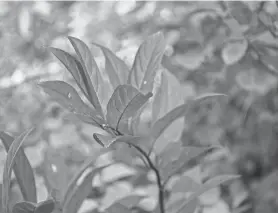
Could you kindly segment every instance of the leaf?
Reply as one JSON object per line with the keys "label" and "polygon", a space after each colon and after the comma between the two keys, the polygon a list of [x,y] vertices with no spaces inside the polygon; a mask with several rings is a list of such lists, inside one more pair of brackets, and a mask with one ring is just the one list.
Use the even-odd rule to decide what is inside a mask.
{"label": "leaf", "polygon": [[138,204],[144,197],[145,196],[135,195],[131,195],[126,197],[125,197],[117,201],[117,203],[119,203],[124,206],[128,208],[129,209],[130,209]]}
{"label": "leaf", "polygon": [[[68,202],[66,201],[69,199],[70,199],[69,195],[73,194],[73,191],[79,179],[85,171],[86,170],[91,167],[93,167],[95,163],[99,156],[109,151],[108,149],[100,149],[94,153],[81,165],[80,169],[76,172],[74,176],[70,181],[68,185],[65,193],[64,196],[62,203]],[[105,165],[104,167],[100,167],[99,170],[103,168],[105,168]],[[109,166],[108,164],[107,166]]]}
{"label": "leaf", "polygon": [[[102,114],[102,109],[96,92],[98,87],[98,81],[99,69],[93,57],[92,56],[91,52],[87,45],[82,41],[79,39],[69,36],[68,38],[75,50],[81,63],[84,73],[85,80],[84,78],[83,82],[88,84],[87,85],[86,87],[88,92],[90,102],[91,102],[97,111],[101,114]],[[94,81],[94,85],[92,84],[90,75],[91,77],[92,75],[92,80]]]}
{"label": "leaf", "polygon": [[162,159],[162,163],[160,163],[159,167],[161,168],[161,172],[163,179],[163,180],[167,181],[172,175],[176,173],[181,169],[182,169],[185,164],[204,153],[209,150],[215,147],[211,146],[199,147],[187,146],[187,147],[183,147],[182,151],[181,151],[176,160],[170,161],[166,159]]}
{"label": "leaf", "polygon": [[159,79],[159,86],[154,96],[152,104],[152,117],[153,123],[156,121],[163,115],[167,112],[168,106],[168,82],[165,74],[163,73],[165,72],[161,72],[160,75],[155,77]]}
{"label": "leaf", "polygon": [[63,81],[47,81],[39,83],[41,84],[38,85],[43,88],[45,92],[49,94],[52,97],[60,104],[71,112],[75,114],[79,117],[83,117],[82,121],[83,120],[85,120],[84,117],[96,125],[100,125],[106,122],[102,119],[102,117],[94,110],[96,109],[91,108],[84,103],[80,97],[77,92],[72,86],[67,83]]}
{"label": "leaf", "polygon": [[149,148],[145,145],[148,144],[149,138],[140,136],[131,136],[127,135],[123,136],[118,136],[113,138],[110,136],[106,136],[96,133],[94,133],[93,136],[96,141],[105,148],[109,148],[112,144],[122,142],[131,145],[137,146],[141,148],[145,151]]}
{"label": "leaf", "polygon": [[159,137],[174,121],[183,116],[186,116],[186,113],[192,108],[203,101],[209,99],[207,98],[221,97],[226,96],[225,94],[215,93],[208,93],[210,94],[205,94],[198,97],[193,100],[189,101],[188,102],[177,107],[172,110],[165,115],[154,123],[151,130],[152,143],[151,147],[153,148],[156,141]]}
{"label": "leaf", "polygon": [[115,88],[119,85],[128,83],[127,82],[128,75],[129,73],[129,69],[124,61],[122,60],[112,52],[112,51],[105,47],[101,45],[94,43],[94,45],[98,46],[102,51],[105,57],[105,68],[110,80],[110,81],[114,88]]}
{"label": "leaf", "polygon": [[165,43],[164,38],[162,33],[156,33],[148,38],[148,39],[141,44],[136,54],[134,62],[131,70],[129,74],[128,84],[135,86],[143,92],[150,91],[152,90],[153,81],[157,70],[158,70],[161,64],[162,57],[164,53],[165,49]]}
{"label": "leaf", "polygon": [[36,207],[36,203],[29,202],[23,201],[24,202],[19,202],[14,205],[12,211],[12,213],[33,213]]}
{"label": "leaf", "polygon": [[11,198],[10,197],[10,181],[12,170],[16,161],[16,157],[20,149],[20,148],[27,137],[31,132],[34,129],[32,128],[24,132],[18,137],[14,140],[9,149],[5,163],[3,174],[2,196],[2,205],[4,213],[9,213],[9,202]]}
{"label": "leaf", "polygon": [[176,210],[180,210],[178,211],[183,213],[186,212],[190,213],[194,213],[199,203],[198,199],[195,199],[188,203],[185,207],[180,209],[180,208],[184,202],[185,198],[181,198],[183,199],[180,199],[174,202],[169,206],[168,206],[166,210],[167,212],[168,213],[175,213],[179,212]]}
{"label": "leaf", "polygon": [[92,181],[95,174],[94,170],[89,172],[80,185],[76,185],[72,191],[71,192],[70,196],[65,202],[63,206],[63,213],[74,213],[78,212],[78,211],[84,200],[85,200],[92,190]]}
{"label": "leaf", "polygon": [[207,191],[216,187],[223,183],[228,181],[231,180],[235,179],[239,177],[238,175],[220,175],[222,176],[218,176],[211,179],[202,185],[199,190],[196,191],[196,192],[189,196],[189,197],[182,206],[177,212],[180,213],[184,212],[183,210],[186,208],[187,204],[194,200]]}
{"label": "leaf", "polygon": [[60,60],[72,75],[75,80],[82,91],[88,99],[93,105],[99,114],[100,113],[102,116],[102,109],[97,96],[94,90],[91,90],[92,86],[92,81],[91,83],[90,78],[88,75],[83,69],[81,63],[68,53],[62,50],[55,48],[50,48],[51,52]]}
{"label": "leaf", "polygon": [[241,40],[233,41],[226,44],[222,50],[222,58],[226,65],[231,65],[236,63],[240,61],[245,55],[247,51],[248,47],[248,42],[244,39]]}
{"label": "leaf", "polygon": [[[13,169],[18,183],[22,194],[25,201],[33,202],[36,203],[37,201],[36,187],[34,175],[32,168],[29,161],[24,152],[23,148],[19,148],[17,156],[16,156],[14,165]],[[10,148],[10,147],[14,140],[15,139],[6,133],[1,131],[0,133],[0,137],[5,148],[7,152]]]}
{"label": "leaf", "polygon": [[175,182],[175,183],[172,187],[171,191],[175,193],[176,192],[192,192],[197,191],[200,187],[201,185],[195,181],[190,177],[186,176],[182,176],[179,180]]}
{"label": "leaf", "polygon": [[115,203],[113,204],[109,207],[106,209],[105,208],[105,213],[129,213],[131,212],[128,208],[123,205],[119,203]]}
{"label": "leaf", "polygon": [[55,206],[55,201],[52,199],[48,199],[50,200],[43,201],[39,203],[38,204],[36,208],[35,209],[34,213],[50,213],[54,210]]}
{"label": "leaf", "polygon": [[252,19],[253,13],[245,3],[241,1],[227,1],[226,3],[228,7],[229,11],[229,12],[235,20],[237,20],[238,23],[242,25],[247,25],[251,23]]}
{"label": "leaf", "polygon": [[116,88],[109,101],[107,107],[107,121],[110,125],[112,127],[116,129],[116,130],[120,130],[121,126],[121,122],[127,122],[127,119],[132,116],[147,102],[150,97],[152,97],[152,93],[149,93],[145,95],[141,93],[135,88],[130,85],[121,85]]}

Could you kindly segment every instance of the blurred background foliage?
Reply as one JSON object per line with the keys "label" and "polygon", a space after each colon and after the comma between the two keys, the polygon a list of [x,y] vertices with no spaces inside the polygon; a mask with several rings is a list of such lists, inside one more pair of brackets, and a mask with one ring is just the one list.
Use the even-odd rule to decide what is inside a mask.
{"label": "blurred background foliage", "polygon": [[[167,46],[162,65],[163,72],[158,81],[166,81],[164,91],[170,96],[162,104],[161,108],[171,109],[190,97],[206,92],[215,92],[224,93],[229,96],[228,100],[217,103],[209,103],[193,109],[191,114],[186,119],[175,122],[163,137],[164,142],[180,140],[185,145],[221,144],[226,146],[229,152],[224,151],[207,154],[203,160],[198,159],[186,168],[195,168],[199,162],[204,179],[218,174],[241,173],[242,179],[226,185],[207,193],[200,198],[201,208],[204,212],[263,212],[276,212],[272,208],[277,209],[277,175],[274,175],[278,165],[277,118],[278,101],[277,96],[278,56],[278,9],[275,1],[263,2],[212,2],[160,1],[139,2],[134,1],[50,2],[8,2],[0,1],[0,8],[0,97],[0,128],[16,136],[32,125],[37,126],[36,130],[25,144],[27,156],[36,172],[39,200],[43,200],[47,195],[47,187],[63,187],[85,159],[101,147],[92,139],[92,133],[101,131],[78,121],[64,119],[65,111],[39,89],[36,83],[42,80],[58,79],[73,83],[71,77],[62,65],[49,54],[48,47],[53,46],[73,53],[66,36],[73,36],[79,38],[89,45],[102,71],[104,70],[104,61],[100,50],[90,45],[93,41],[109,48],[131,66],[138,46],[149,35],[161,30],[166,38]],[[119,150],[112,156],[107,156],[100,160],[100,164],[114,159],[117,163],[101,173],[89,198],[83,204],[79,212],[96,212],[96,207],[104,208],[116,199],[136,192],[150,197],[143,199],[141,212],[152,211],[156,204],[156,188],[152,174],[142,164],[131,170],[132,155],[123,155],[124,150]],[[107,102],[112,92],[107,78],[101,93]],[[0,144],[0,175],[3,169],[6,153]],[[22,199],[15,181],[13,187],[14,202]],[[142,131],[147,130],[147,122],[143,122]]]}

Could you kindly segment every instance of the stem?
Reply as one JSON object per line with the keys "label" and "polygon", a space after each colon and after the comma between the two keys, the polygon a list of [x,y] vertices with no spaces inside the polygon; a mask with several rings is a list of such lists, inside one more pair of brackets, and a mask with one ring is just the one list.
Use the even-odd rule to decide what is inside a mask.
{"label": "stem", "polygon": [[131,145],[133,147],[143,155],[147,161],[150,167],[155,173],[157,181],[157,183],[159,191],[159,199],[160,213],[165,213],[164,196],[164,187],[162,183],[160,174],[158,170],[155,166],[146,152],[139,147],[133,144],[128,144]]}

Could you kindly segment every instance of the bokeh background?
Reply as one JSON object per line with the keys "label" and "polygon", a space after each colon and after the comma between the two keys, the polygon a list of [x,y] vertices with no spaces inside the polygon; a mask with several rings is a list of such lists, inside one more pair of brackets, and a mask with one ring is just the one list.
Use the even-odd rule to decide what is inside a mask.
{"label": "bokeh background", "polygon": [[[195,169],[201,169],[204,178],[222,174],[238,173],[242,175],[240,179],[210,191],[200,197],[201,212],[220,212],[224,213],[237,212],[274,212],[277,207],[278,178],[276,174],[278,162],[277,121],[278,98],[277,93],[278,65],[278,10],[275,1],[263,2],[212,2],[160,1],[138,2],[134,1],[50,2],[45,1],[33,2],[8,2],[0,1],[0,129],[16,136],[31,126],[36,126],[36,130],[24,144],[26,153],[35,171],[39,200],[45,200],[48,186],[63,187],[85,159],[101,147],[92,139],[92,133],[100,130],[79,121],[64,119],[65,111],[48,96],[40,90],[36,84],[40,81],[58,79],[73,83],[71,76],[57,59],[50,54],[48,47],[57,47],[73,53],[73,49],[70,45],[67,36],[77,37],[89,45],[94,56],[102,72],[104,68],[104,60],[101,51],[89,44],[93,42],[108,47],[131,67],[137,49],[142,41],[155,32],[162,31],[168,44],[162,62],[164,73],[161,79],[167,82],[167,91],[170,98],[164,104],[174,108],[182,100],[208,91],[228,94],[228,100],[208,103],[194,109],[189,116],[174,123],[167,132],[165,141],[180,140],[185,145],[222,144],[227,148],[198,159],[190,165],[189,175],[194,176]],[[149,196],[141,202],[140,212],[150,212],[155,208],[157,191],[152,173],[143,167],[134,169],[128,163],[130,159],[119,150],[115,155],[104,157],[101,162],[116,160],[115,165],[108,167],[97,179],[91,195],[82,205],[80,213],[95,212],[109,205],[115,200],[135,192]],[[15,180],[12,189],[13,203],[22,199]],[[6,152],[0,143],[0,174],[2,174]],[[111,94],[108,86],[102,92],[107,101]]]}

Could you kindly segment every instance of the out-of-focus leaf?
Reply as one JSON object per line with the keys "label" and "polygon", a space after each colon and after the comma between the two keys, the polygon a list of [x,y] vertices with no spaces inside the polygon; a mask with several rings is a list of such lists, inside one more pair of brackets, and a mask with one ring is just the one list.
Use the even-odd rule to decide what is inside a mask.
{"label": "out-of-focus leaf", "polygon": [[159,86],[154,96],[152,104],[152,120],[153,122],[157,121],[160,117],[166,113],[168,108],[168,84],[167,79],[164,73],[165,72],[161,72],[159,76],[158,74],[155,79],[158,78]]}
{"label": "out-of-focus leaf", "polygon": [[23,201],[24,202],[19,202],[14,205],[12,211],[12,213],[33,213],[36,207],[36,203],[29,202]]}
{"label": "out-of-focus leaf", "polygon": [[[77,92],[72,86],[67,83],[63,81],[47,81],[39,83],[39,87],[40,85],[44,90],[47,93],[52,97],[60,104],[66,108],[71,112],[77,115],[77,116],[80,115],[80,117],[85,117],[89,120],[96,125],[100,125],[106,122],[104,122],[104,121],[95,109],[91,108],[84,103],[80,97]],[[81,119],[84,120],[86,119]]]}
{"label": "out-of-focus leaf", "polygon": [[[37,201],[36,187],[34,175],[32,168],[29,161],[24,152],[23,148],[19,148],[17,156],[15,157],[15,161],[13,169],[18,183],[23,196],[24,200],[36,203]],[[14,138],[4,132],[0,132],[0,137],[5,148],[7,152],[10,148],[10,147],[14,140]]]}
{"label": "out-of-focus leaf", "polygon": [[[62,203],[68,202],[66,201],[71,198],[68,197],[72,194],[79,179],[86,169],[87,169],[94,166],[95,163],[99,156],[109,151],[109,149],[100,149],[94,153],[81,165],[80,169],[76,172],[75,176],[71,179],[69,183],[65,193],[64,196]],[[99,168],[98,171],[101,169],[103,168]],[[105,168],[105,167],[106,166],[102,167]]]}
{"label": "out-of-focus leaf", "polygon": [[[95,94],[91,93],[95,91],[89,90],[93,87],[89,77],[83,69],[83,68],[80,62],[71,55],[68,53],[62,50],[55,48],[50,48],[51,52],[60,60],[72,75],[80,88],[85,95],[91,103],[92,103],[96,110],[101,110],[101,105],[100,104],[98,99],[95,92]],[[97,112],[101,113],[101,111]]]}
{"label": "out-of-focus leaf", "polygon": [[[10,181],[12,170],[17,159],[16,158],[17,155],[20,149],[20,148],[27,137],[31,132],[34,129],[32,128],[24,132],[18,137],[13,141],[8,151],[7,156],[5,163],[3,174],[2,196],[2,205],[4,213],[9,213],[9,202],[11,198],[10,197]],[[23,169],[25,168],[21,168],[19,169]]]}
{"label": "out-of-focus leaf", "polygon": [[132,196],[128,196],[121,199],[116,202],[119,203],[123,205],[129,209],[137,205],[144,197],[145,196],[135,195],[130,195]]}
{"label": "out-of-focus leaf", "polygon": [[48,199],[50,200],[41,201],[43,202],[38,203],[36,208],[35,209],[34,213],[50,213],[54,210],[55,206],[55,201],[52,199]]}
{"label": "out-of-focus leaf", "polygon": [[114,88],[115,88],[119,85],[126,84],[129,72],[129,69],[123,60],[122,60],[110,50],[107,48],[101,45],[97,44],[94,43],[94,45],[98,46],[102,51],[105,57],[105,68],[110,80],[110,81]]}
{"label": "out-of-focus leaf", "polygon": [[171,161],[170,161],[167,159],[162,159],[162,161],[158,168],[160,168],[163,179],[167,181],[169,177],[173,175],[174,173],[179,172],[179,170],[191,160],[199,156],[209,150],[215,147],[210,146],[200,147],[188,146],[186,147],[182,147],[182,150],[179,155],[175,160]]}
{"label": "out-of-focus leaf", "polygon": [[165,50],[165,43],[163,34],[159,32],[151,36],[145,41],[141,44],[136,54],[132,69],[129,74],[128,83],[135,86],[143,92],[151,91],[153,85],[153,81],[157,70],[158,70],[161,65],[161,61]]}
{"label": "out-of-focus leaf", "polygon": [[176,181],[172,188],[171,192],[193,192],[197,191],[200,187],[201,185],[195,181],[190,177],[186,176],[182,176],[178,181]]}
{"label": "out-of-focus leaf", "polygon": [[63,205],[63,213],[74,213],[78,212],[79,209],[83,202],[90,193],[92,190],[92,180],[95,174],[93,171],[90,171],[90,172],[84,179],[80,185],[76,185],[73,190],[72,190],[70,195]]}
{"label": "out-of-focus leaf", "polygon": [[239,177],[238,175],[222,175],[213,178],[209,180],[201,186],[199,190],[195,191],[192,195],[191,194],[187,200],[186,198],[186,200],[182,206],[177,212],[181,213],[185,211],[182,210],[186,209],[186,206],[191,202],[196,199],[201,195],[207,191],[216,187],[223,183],[228,181],[233,180]]}
{"label": "out-of-focus leaf", "polygon": [[242,39],[242,40],[233,41],[226,44],[222,50],[222,58],[226,65],[231,65],[236,63],[242,59],[245,55],[248,47],[248,44],[246,40]]}
{"label": "out-of-focus leaf", "polygon": [[151,135],[152,139],[151,146],[153,148],[156,141],[159,137],[166,129],[166,128],[170,126],[174,121],[183,116],[186,116],[186,113],[193,107],[199,104],[201,104],[201,102],[210,98],[222,97],[226,96],[225,94],[215,93],[208,93],[210,94],[206,94],[199,96],[193,100],[188,101],[188,103],[183,104],[175,108],[169,112],[161,118],[154,123],[151,130]]}
{"label": "out-of-focus leaf", "polygon": [[45,154],[44,161],[44,167],[43,167],[45,175],[45,180],[47,188],[51,191],[54,190],[57,192],[57,196],[61,199],[67,187],[67,185],[69,181],[69,173],[68,168],[65,162],[65,159],[54,150],[49,148]]}
{"label": "out-of-focus leaf", "polygon": [[[84,82],[90,98],[89,99],[97,111],[98,113],[102,114],[102,109],[96,92],[97,90],[98,85],[98,81],[99,69],[88,47],[84,42],[79,39],[72,37],[68,37],[68,38],[75,50],[78,56],[84,71]],[[94,85],[92,84],[90,75],[91,76],[94,83]]]}
{"label": "out-of-focus leaf", "polygon": [[228,7],[230,13],[233,17],[233,18],[237,20],[239,24],[243,25],[247,25],[251,23],[253,14],[251,10],[249,8],[247,4],[246,4],[242,1],[227,1],[226,3]]}
{"label": "out-of-focus leaf", "polygon": [[183,199],[180,199],[174,202],[170,205],[167,207],[166,211],[170,213],[182,213],[186,212],[190,213],[194,213],[196,209],[198,206],[199,202],[197,198],[196,198],[191,201],[185,206],[182,208],[180,208],[184,202],[185,198],[181,198]]}
{"label": "out-of-focus leaf", "polygon": [[109,207],[106,209],[105,210],[106,213],[129,213],[131,212],[128,208],[123,205],[119,203],[115,203],[113,204]]}
{"label": "out-of-focus leaf", "polygon": [[121,130],[121,122],[127,122],[127,119],[133,116],[148,100],[152,95],[153,94],[149,92],[149,93],[145,95],[139,92],[137,89],[130,85],[121,85],[116,88],[109,101],[107,107],[107,121],[111,127],[115,128],[117,130]]}

